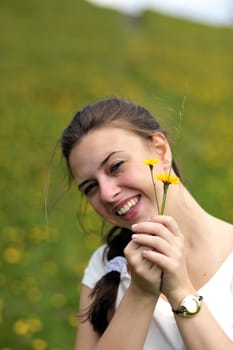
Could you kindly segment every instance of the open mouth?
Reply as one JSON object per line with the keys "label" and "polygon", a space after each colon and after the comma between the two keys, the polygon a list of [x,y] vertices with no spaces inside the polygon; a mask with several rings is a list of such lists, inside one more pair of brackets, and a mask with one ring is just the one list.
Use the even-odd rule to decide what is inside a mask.
{"label": "open mouth", "polygon": [[139,202],[140,196],[136,196],[138,197],[135,197],[131,199],[126,203],[119,209],[118,209],[116,213],[119,217],[120,216],[124,215],[130,212],[135,205]]}

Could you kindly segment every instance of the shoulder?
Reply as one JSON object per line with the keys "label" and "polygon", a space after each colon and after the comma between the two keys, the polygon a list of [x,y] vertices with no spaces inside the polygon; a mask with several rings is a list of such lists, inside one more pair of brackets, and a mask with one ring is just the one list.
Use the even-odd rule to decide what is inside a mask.
{"label": "shoulder", "polygon": [[104,254],[107,247],[107,246],[108,245],[104,244],[102,245],[93,252],[90,258],[89,263],[90,264],[91,262],[100,260],[104,262],[105,260],[105,254]]}
{"label": "shoulder", "polygon": [[91,257],[85,270],[83,278],[82,283],[90,288],[93,288],[98,280],[106,273],[106,268],[105,270],[106,262],[105,255],[106,245],[102,245],[96,250],[94,252]]}

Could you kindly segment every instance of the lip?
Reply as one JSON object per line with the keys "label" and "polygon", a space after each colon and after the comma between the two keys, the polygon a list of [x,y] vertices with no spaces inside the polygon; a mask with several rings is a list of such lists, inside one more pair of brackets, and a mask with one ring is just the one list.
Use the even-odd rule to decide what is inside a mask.
{"label": "lip", "polygon": [[[114,211],[117,216],[117,217],[122,218],[125,220],[131,220],[136,216],[137,212],[137,210],[136,210],[140,201],[141,196],[139,194],[128,198],[120,202],[114,207]],[[131,207],[127,213],[121,215],[117,214],[117,210],[118,211],[126,204],[133,199],[137,199],[138,201],[135,205]]]}

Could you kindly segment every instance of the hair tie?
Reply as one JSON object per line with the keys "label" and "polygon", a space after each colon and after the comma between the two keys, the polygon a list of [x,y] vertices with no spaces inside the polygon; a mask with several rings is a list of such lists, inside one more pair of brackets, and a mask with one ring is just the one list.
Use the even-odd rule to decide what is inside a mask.
{"label": "hair tie", "polygon": [[116,257],[108,261],[106,267],[106,273],[113,271],[119,272],[120,274],[121,280],[127,273],[127,261],[124,257],[120,256],[116,256]]}

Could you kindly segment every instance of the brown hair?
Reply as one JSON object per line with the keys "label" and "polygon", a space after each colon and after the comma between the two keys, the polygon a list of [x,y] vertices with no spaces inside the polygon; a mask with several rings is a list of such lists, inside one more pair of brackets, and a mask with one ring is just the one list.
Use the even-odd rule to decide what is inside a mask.
{"label": "brown hair", "polygon": [[[67,166],[69,170],[70,178],[72,178],[72,174],[69,162],[69,158],[72,148],[89,132],[107,125],[112,125],[133,131],[144,138],[151,138],[155,131],[159,131],[164,133],[156,119],[144,108],[138,105],[116,98],[108,98],[100,101],[94,104],[85,106],[81,111],[77,112],[73,119],[63,132],[61,139],[61,146],[63,155],[66,160]],[[88,319],[92,324],[94,329],[100,334],[104,332],[108,325],[114,313],[117,293],[120,281],[120,273],[113,271],[103,276],[97,283],[91,294],[93,301],[89,309],[84,315],[84,320]],[[106,236],[107,249],[106,254],[107,259],[110,260],[117,256],[124,256],[124,249],[130,240],[132,232],[128,229],[114,226]],[[176,174],[180,176],[174,160],[172,166]]]}

